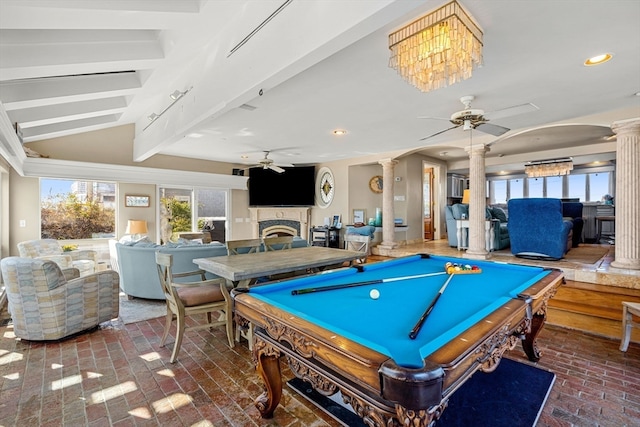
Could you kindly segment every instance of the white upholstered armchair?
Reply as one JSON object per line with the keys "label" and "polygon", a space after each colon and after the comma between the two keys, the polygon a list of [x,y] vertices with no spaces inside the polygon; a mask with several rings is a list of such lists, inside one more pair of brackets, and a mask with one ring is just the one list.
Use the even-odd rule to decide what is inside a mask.
{"label": "white upholstered armchair", "polygon": [[8,303],[8,309],[12,317],[15,335],[20,338],[37,341],[60,339],[91,328],[101,323],[119,317],[119,278],[118,273],[108,270],[73,279],[68,280],[58,264],[52,261],[31,258],[7,257],[0,262]]}
{"label": "white upholstered armchair", "polygon": [[92,250],[77,250],[64,252],[62,247],[58,241],[54,239],[38,239],[36,240],[24,241],[17,244],[20,257],[31,258],[55,261],[62,269],[69,268],[78,268],[82,276],[93,273],[97,262],[97,252]]}

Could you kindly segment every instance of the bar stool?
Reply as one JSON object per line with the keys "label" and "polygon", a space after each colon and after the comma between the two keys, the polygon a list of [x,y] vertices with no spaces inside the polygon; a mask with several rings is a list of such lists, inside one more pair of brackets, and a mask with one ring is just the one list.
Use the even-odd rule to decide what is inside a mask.
{"label": "bar stool", "polygon": [[626,352],[627,351],[631,336],[632,327],[640,328],[640,323],[634,322],[632,318],[634,315],[640,317],[640,303],[627,302],[623,301],[622,303],[623,307],[622,330],[622,341],[620,347],[620,351]]}

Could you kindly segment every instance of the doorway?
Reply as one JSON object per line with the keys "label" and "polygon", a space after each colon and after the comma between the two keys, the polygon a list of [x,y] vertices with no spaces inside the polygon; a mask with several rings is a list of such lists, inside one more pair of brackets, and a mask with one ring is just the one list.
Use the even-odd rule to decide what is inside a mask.
{"label": "doorway", "polygon": [[433,194],[434,172],[434,168],[423,162],[423,204],[424,240],[433,240],[435,231],[434,222],[433,201],[434,199]]}

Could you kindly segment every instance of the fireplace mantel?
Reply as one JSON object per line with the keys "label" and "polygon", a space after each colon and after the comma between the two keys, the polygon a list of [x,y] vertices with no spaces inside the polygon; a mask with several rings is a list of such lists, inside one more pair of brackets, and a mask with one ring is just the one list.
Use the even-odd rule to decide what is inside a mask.
{"label": "fireplace mantel", "polygon": [[300,237],[308,240],[308,236],[310,217],[310,208],[306,207],[278,207],[268,208],[262,207],[260,208],[249,208],[252,227],[252,238],[260,238],[259,223],[263,221],[276,220],[282,220],[300,222]]}

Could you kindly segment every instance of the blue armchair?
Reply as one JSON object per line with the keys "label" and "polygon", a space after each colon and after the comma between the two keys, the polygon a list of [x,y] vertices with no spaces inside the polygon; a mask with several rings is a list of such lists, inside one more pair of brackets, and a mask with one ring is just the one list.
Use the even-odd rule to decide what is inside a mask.
{"label": "blue armchair", "polygon": [[562,258],[572,245],[572,233],[573,221],[563,218],[562,200],[547,198],[527,198],[525,199],[513,199],[508,202],[509,221],[508,226],[512,253],[518,257],[529,258],[540,258],[557,260]]}
{"label": "blue armchair", "polygon": [[572,242],[572,247],[578,247],[579,244],[582,243],[582,234],[584,226],[583,211],[583,204],[579,202],[563,202],[563,217],[568,218],[572,218],[573,224],[572,235],[573,233]]}

